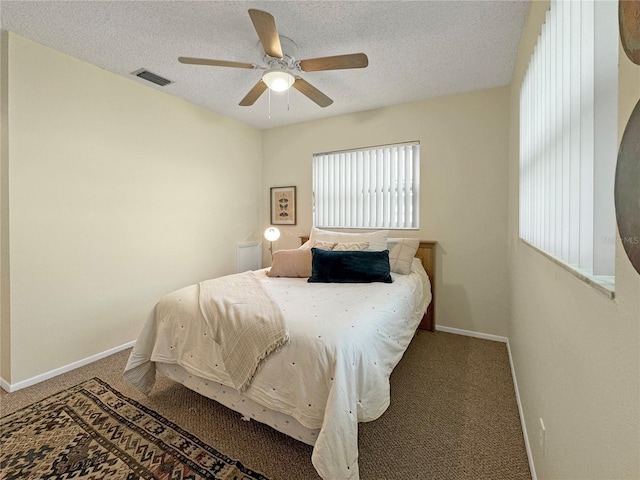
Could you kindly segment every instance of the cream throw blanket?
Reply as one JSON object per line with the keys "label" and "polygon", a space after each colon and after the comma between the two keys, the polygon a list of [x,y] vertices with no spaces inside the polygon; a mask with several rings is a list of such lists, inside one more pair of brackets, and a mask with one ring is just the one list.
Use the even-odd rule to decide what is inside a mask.
{"label": "cream throw blanket", "polygon": [[216,343],[220,346],[225,369],[231,378],[236,389],[243,391],[248,387],[254,374],[266,356],[286,343],[289,337],[284,318],[279,306],[273,301],[253,272],[246,272],[200,282],[199,301],[200,310]]}

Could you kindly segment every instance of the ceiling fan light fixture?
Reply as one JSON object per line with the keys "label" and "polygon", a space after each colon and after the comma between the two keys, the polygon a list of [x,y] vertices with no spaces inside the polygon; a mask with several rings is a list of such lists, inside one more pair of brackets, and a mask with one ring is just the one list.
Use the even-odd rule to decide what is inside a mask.
{"label": "ceiling fan light fixture", "polygon": [[292,86],[295,81],[294,76],[286,70],[275,68],[273,68],[266,71],[263,76],[262,79],[269,89],[276,92],[285,92]]}

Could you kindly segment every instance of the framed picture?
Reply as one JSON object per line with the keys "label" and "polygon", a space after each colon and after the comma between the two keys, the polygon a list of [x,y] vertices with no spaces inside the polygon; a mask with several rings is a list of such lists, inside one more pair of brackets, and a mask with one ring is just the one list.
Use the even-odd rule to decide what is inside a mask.
{"label": "framed picture", "polygon": [[276,225],[296,225],[296,186],[289,186],[287,187],[272,187],[270,190],[271,220],[271,224]]}

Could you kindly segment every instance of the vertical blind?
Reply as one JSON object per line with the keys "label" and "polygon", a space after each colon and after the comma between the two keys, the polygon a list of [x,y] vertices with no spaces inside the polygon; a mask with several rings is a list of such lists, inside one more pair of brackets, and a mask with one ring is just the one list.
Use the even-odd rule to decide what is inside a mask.
{"label": "vertical blind", "polygon": [[566,263],[594,275],[613,275],[615,259],[615,218],[613,190],[617,149],[617,103],[618,61],[617,2],[553,0],[522,84],[520,103],[520,237]]}
{"label": "vertical blind", "polygon": [[346,228],[368,228],[415,229],[419,228],[419,189],[420,167],[420,144],[416,142],[313,155],[313,225],[319,227]]}

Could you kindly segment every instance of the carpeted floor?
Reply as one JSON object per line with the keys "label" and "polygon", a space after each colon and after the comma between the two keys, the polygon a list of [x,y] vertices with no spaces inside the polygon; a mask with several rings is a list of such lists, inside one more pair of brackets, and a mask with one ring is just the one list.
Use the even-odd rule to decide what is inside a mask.
{"label": "carpeted floor", "polygon": [[[429,479],[518,480],[531,479],[517,408],[505,344],[439,332],[419,331],[391,378],[391,406],[377,421],[360,424],[359,441],[361,480]],[[94,377],[99,377],[116,389],[159,413],[224,454],[241,461],[248,467],[259,471],[272,480],[315,480],[319,478],[310,461],[312,447],[296,441],[262,424],[243,421],[240,415],[165,378],[159,378],[151,394],[147,397],[128,384],[122,374],[129,352],[128,350],[12,394],[0,391],[0,415],[5,415],[57,392]]]}

